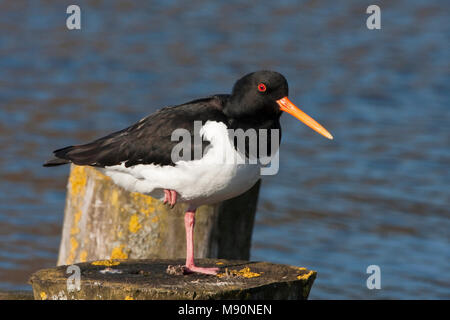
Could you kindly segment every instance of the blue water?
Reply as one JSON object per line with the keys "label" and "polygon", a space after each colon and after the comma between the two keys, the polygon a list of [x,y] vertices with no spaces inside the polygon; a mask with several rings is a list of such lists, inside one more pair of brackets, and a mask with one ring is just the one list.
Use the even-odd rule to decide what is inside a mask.
{"label": "blue water", "polygon": [[[65,26],[66,2],[36,1],[0,1],[0,289],[30,289],[26,281],[33,271],[55,265],[61,230],[68,168],[44,169],[41,164],[55,148],[89,140],[124,127],[165,105],[176,104],[214,93],[227,93],[237,78],[249,72],[261,69],[277,70],[286,76],[290,85],[290,99],[325,126],[336,138],[328,141],[287,115],[282,118],[283,134],[279,174],[264,179],[255,225],[251,258],[308,267],[319,274],[310,295],[311,299],[450,298],[450,202],[450,56],[448,19],[450,7],[449,1],[380,1],[383,29],[370,31],[365,26],[367,1],[261,1],[246,5],[236,1],[167,1],[163,3],[123,1],[76,1],[82,12],[82,31],[68,31]],[[366,267],[377,264],[381,269],[381,290],[369,290],[366,286]]]}

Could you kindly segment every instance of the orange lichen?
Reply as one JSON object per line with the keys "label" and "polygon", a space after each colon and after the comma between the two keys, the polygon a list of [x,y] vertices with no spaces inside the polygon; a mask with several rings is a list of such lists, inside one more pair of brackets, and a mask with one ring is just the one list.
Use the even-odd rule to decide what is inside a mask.
{"label": "orange lichen", "polygon": [[134,298],[130,296],[127,295],[124,300],[134,300]]}
{"label": "orange lichen", "polygon": [[47,294],[46,293],[42,291],[41,293],[40,291],[40,297],[42,300],[46,300],[47,298]]}

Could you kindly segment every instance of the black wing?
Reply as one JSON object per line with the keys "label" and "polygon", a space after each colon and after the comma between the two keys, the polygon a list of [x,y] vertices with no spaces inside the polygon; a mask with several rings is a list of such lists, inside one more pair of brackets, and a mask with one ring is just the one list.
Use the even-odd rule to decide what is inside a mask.
{"label": "black wing", "polygon": [[[188,130],[193,138],[194,132],[194,121],[200,121],[204,124],[207,120],[219,121],[227,123],[227,119],[222,111],[227,95],[218,95],[207,98],[193,101],[182,105],[163,108],[127,128],[111,134],[84,145],[71,146],[53,151],[55,158],[46,162],[43,166],[54,166],[72,162],[78,165],[87,165],[100,167],[116,165],[124,162],[127,167],[139,164],[175,165],[171,159],[171,153],[174,146],[180,142],[171,140],[173,130],[180,128]],[[209,142],[203,140],[201,148],[205,149]],[[195,144],[191,143],[192,150]]]}

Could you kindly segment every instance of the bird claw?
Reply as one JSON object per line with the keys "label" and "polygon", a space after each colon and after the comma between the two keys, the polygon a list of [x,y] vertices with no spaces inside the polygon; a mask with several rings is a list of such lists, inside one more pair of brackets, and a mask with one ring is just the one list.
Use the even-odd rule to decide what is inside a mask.
{"label": "bird claw", "polygon": [[170,191],[166,189],[164,189],[164,193],[165,195],[163,203],[166,204],[167,204],[170,198]]}
{"label": "bird claw", "polygon": [[198,267],[194,265],[190,265],[192,266],[184,266],[184,274],[199,273],[201,274],[216,275],[220,269],[221,268],[216,268],[214,267],[210,268],[202,267]]}
{"label": "bird claw", "polygon": [[176,203],[177,199],[177,193],[175,190],[165,189],[164,190],[165,196],[163,202],[164,204],[168,204],[171,209],[173,209]]}

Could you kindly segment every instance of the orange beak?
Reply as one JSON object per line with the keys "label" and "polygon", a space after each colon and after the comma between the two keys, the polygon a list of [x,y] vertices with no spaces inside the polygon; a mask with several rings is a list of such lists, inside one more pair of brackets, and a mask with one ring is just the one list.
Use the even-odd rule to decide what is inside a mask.
{"label": "orange beak", "polygon": [[280,107],[280,111],[281,110],[290,114],[298,119],[317,132],[329,139],[333,139],[333,136],[323,127],[312,118],[305,113],[297,107],[286,97],[285,97],[276,101]]}

